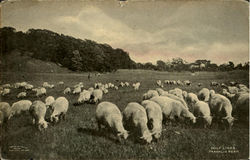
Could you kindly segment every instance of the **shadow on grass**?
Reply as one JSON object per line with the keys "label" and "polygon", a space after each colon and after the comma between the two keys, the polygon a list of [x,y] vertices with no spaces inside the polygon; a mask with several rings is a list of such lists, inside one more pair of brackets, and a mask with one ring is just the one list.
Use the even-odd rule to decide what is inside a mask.
{"label": "shadow on grass", "polygon": [[119,138],[115,138],[114,135],[111,135],[112,133],[108,131],[102,130],[103,131],[99,131],[96,129],[89,128],[85,128],[79,127],[81,128],[77,128],[77,132],[80,133],[81,133],[93,136],[99,137],[103,137],[117,144],[121,144],[121,142],[117,139]]}

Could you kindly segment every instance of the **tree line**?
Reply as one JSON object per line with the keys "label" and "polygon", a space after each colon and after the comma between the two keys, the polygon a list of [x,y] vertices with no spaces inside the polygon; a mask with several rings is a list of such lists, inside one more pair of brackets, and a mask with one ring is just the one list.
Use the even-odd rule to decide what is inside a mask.
{"label": "tree line", "polygon": [[14,50],[19,50],[21,54],[45,61],[50,61],[74,71],[87,71],[110,72],[115,71],[118,69],[141,69],[165,71],[229,71],[237,69],[242,70],[249,70],[249,62],[242,64],[241,63],[236,65],[230,61],[227,63],[219,65],[213,63],[209,60],[197,60],[191,64],[180,58],[174,58],[165,62],[159,59],[156,64],[150,62],[146,63],[136,63],[130,58],[129,53],[119,48],[115,49],[107,44],[101,44],[91,40],[86,39],[84,40],[42,29],[30,29],[26,32],[16,31],[16,29],[11,27],[0,28],[1,58],[2,57]]}

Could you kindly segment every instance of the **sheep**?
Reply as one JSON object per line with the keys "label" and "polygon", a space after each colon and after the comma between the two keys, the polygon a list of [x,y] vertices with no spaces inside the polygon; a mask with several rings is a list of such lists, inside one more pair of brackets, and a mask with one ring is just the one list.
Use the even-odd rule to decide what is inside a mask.
{"label": "sheep", "polygon": [[120,86],[123,87],[126,85],[122,82],[120,82]]}
{"label": "sheep", "polygon": [[209,100],[210,93],[209,89],[205,88],[202,88],[198,93],[198,99],[202,101],[208,102]]}
{"label": "sheep", "polygon": [[189,107],[189,109],[193,114],[194,108],[194,106],[199,100],[196,94],[192,93],[188,93],[186,99],[186,101]]}
{"label": "sheep", "polygon": [[103,91],[104,94],[107,94],[108,93],[108,89],[104,88]]}
{"label": "sheep", "polygon": [[186,81],[185,79],[184,84],[190,86],[191,85],[191,81],[187,80]]}
{"label": "sheep", "polygon": [[114,86],[115,90],[118,90],[119,89],[118,86]]}
{"label": "sheep", "polygon": [[29,83],[25,82],[21,82],[20,85],[20,87],[24,87]]}
{"label": "sheep", "polygon": [[183,83],[179,80],[176,81],[177,85],[183,85]]}
{"label": "sheep", "polygon": [[91,100],[91,102],[96,104],[100,101],[102,100],[103,92],[103,91],[99,89],[95,89],[92,93],[91,98],[90,102]]}
{"label": "sheep", "polygon": [[219,83],[214,81],[213,80],[210,84],[210,86],[219,86]]}
{"label": "sheep", "polygon": [[71,89],[68,87],[66,88],[65,88],[63,92],[64,94],[68,94],[71,93]]}
{"label": "sheep", "polygon": [[68,100],[64,97],[58,97],[52,104],[52,108],[54,109],[52,115],[51,113],[50,120],[51,122],[55,122],[55,123],[62,119],[66,120],[65,119],[66,115],[69,105],[69,104]]}
{"label": "sheep", "polygon": [[129,135],[127,130],[125,130],[122,121],[123,117],[118,107],[114,104],[110,102],[104,101],[106,102],[101,102],[101,103],[97,105],[95,117],[96,117],[96,119],[99,131],[100,131],[102,126],[106,127],[115,133],[119,140],[123,139],[127,139],[127,138]]}
{"label": "sheep", "polygon": [[169,90],[169,93],[177,96],[181,98],[183,98],[182,91],[181,89],[177,88],[176,88],[172,90]]}
{"label": "sheep", "polygon": [[156,88],[156,90],[160,96],[161,95],[165,93],[163,92],[167,92],[165,91],[161,88]]}
{"label": "sheep", "polygon": [[27,96],[27,93],[25,92],[20,92],[17,96],[17,98],[23,98]]}
{"label": "sheep", "polygon": [[233,125],[234,117],[232,117],[232,106],[230,100],[224,96],[219,94],[217,94],[212,90],[211,92],[210,90],[210,95],[209,104],[208,102],[212,115],[216,121],[219,121],[225,125],[223,126],[227,126],[228,129],[231,130],[231,128]]}
{"label": "sheep", "polygon": [[162,87],[163,89],[163,85],[161,81],[162,80],[157,80],[157,82],[156,82],[158,86]]}
{"label": "sheep", "polygon": [[198,83],[197,86],[200,87],[201,87],[202,83]]}
{"label": "sheep", "polygon": [[83,88],[84,86],[82,82],[79,82],[79,83],[73,86],[73,88]]}
{"label": "sheep", "polygon": [[4,102],[0,102],[0,106],[1,118],[1,122],[2,122],[0,125],[1,127],[1,124],[3,125],[5,122],[6,124],[9,119],[11,114],[11,108],[9,104],[10,103]]}
{"label": "sheep", "polygon": [[23,87],[27,90],[30,90],[34,88],[34,86],[30,84],[28,84]]}
{"label": "sheep", "polygon": [[139,104],[135,102],[130,102],[126,107],[123,112],[124,123],[125,128],[128,128],[128,130],[135,131],[135,133],[138,133],[140,137],[140,140],[147,141],[145,142],[150,143],[152,140],[152,134],[149,130],[147,126],[148,121],[147,116],[146,109],[145,111],[144,107]]}
{"label": "sheep", "polygon": [[238,89],[239,90],[237,87],[233,86],[234,87],[228,86],[228,91],[230,94],[234,94],[238,93]]}
{"label": "sheep", "polygon": [[174,117],[182,118],[186,118],[190,120],[194,123],[196,123],[196,119],[192,113],[185,107],[184,106],[181,102],[175,100],[168,97],[162,96],[157,96],[159,97],[154,97],[150,99],[150,100],[155,102],[159,104],[162,110],[163,116],[163,117],[165,120],[169,118],[170,120],[174,120],[176,118]]}
{"label": "sheep", "polygon": [[159,96],[158,92],[155,90],[149,90],[144,94],[143,95],[143,100],[146,100],[156,96]]}
{"label": "sheep", "polygon": [[48,96],[45,100],[45,104],[47,108],[51,106],[52,106],[52,105],[55,100],[56,99],[52,96]]}
{"label": "sheep", "polygon": [[133,86],[135,91],[139,90],[140,84],[140,82],[136,82],[138,83],[134,83]]}
{"label": "sheep", "polygon": [[129,83],[127,82],[123,83],[125,84],[125,86],[129,87]]}
{"label": "sheep", "polygon": [[95,90],[93,89],[95,88],[91,87],[87,90],[91,93],[92,95],[92,92]]}
{"label": "sheep", "polygon": [[148,119],[148,125],[150,130],[151,128],[152,135],[154,138],[159,139],[161,135],[162,129],[162,123],[163,117],[161,108],[156,102],[148,100],[145,100],[141,102],[141,105],[145,107]]}
{"label": "sheep", "polygon": [[84,89],[80,94],[77,102],[79,103],[77,104],[83,103],[89,101],[91,96],[91,92],[87,90]]}
{"label": "sheep", "polygon": [[81,92],[81,87],[77,86],[79,87],[74,88],[73,92],[71,93],[76,94],[77,94]]}
{"label": "sheep", "polygon": [[236,94],[232,94],[230,93],[225,89],[222,90],[222,95],[226,96],[232,103],[235,95]]}
{"label": "sheep", "polygon": [[194,116],[196,116],[198,121],[199,119],[203,120],[203,125],[205,129],[206,127],[211,125],[212,121],[212,118],[209,106],[206,102],[202,101],[200,101],[198,100],[194,105]]}
{"label": "sheep", "polygon": [[234,81],[232,81],[228,83],[232,86],[234,86],[238,83]]}
{"label": "sheep", "polygon": [[238,87],[239,88],[238,92],[249,92],[249,88],[245,85],[243,84],[239,84]]}
{"label": "sheep", "polygon": [[242,92],[237,94],[236,95],[236,109],[235,109],[239,120],[245,122],[249,122],[249,93]]}
{"label": "sheep", "polygon": [[16,89],[21,87],[21,83],[20,82],[16,82],[15,84],[14,82],[14,88],[16,88]]}
{"label": "sheep", "polygon": [[188,109],[188,105],[187,104],[184,100],[184,99],[172,94],[170,94],[166,92],[163,92],[165,93],[160,96],[165,96],[169,98],[173,99],[182,103],[184,107]]}
{"label": "sheep", "polygon": [[44,87],[38,88],[36,88],[31,90],[36,92],[36,96],[38,97],[44,95],[46,95],[46,89]]}
{"label": "sheep", "polygon": [[54,85],[50,85],[48,82],[44,82],[42,86],[45,88],[54,88]]}
{"label": "sheep", "polygon": [[41,131],[43,127],[45,130],[48,126],[48,122],[46,120],[45,122],[46,106],[42,101],[38,100],[36,101],[34,101],[30,107],[29,111],[31,115],[33,120],[32,119],[33,124],[36,124],[37,125],[39,130]]}
{"label": "sheep", "polygon": [[2,96],[4,96],[11,93],[9,92],[12,91],[8,88],[4,88],[2,92]]}
{"label": "sheep", "polygon": [[18,101],[12,104],[11,109],[10,116],[9,118],[13,117],[15,115],[19,115],[23,112],[29,111],[30,107],[32,104],[33,103],[29,100],[21,100],[19,101]]}
{"label": "sheep", "polygon": [[5,84],[1,86],[4,88],[11,88],[11,85],[9,84]]}

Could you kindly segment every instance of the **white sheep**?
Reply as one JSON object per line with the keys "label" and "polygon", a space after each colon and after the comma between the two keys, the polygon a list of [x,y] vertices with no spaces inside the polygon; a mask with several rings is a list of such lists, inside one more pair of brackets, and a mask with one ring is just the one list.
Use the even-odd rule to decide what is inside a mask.
{"label": "white sheep", "polygon": [[71,91],[70,87],[66,87],[68,88],[65,88],[63,92],[64,94],[68,94],[72,92]]}
{"label": "white sheep", "polygon": [[103,91],[100,89],[95,89],[92,93],[91,98],[90,102],[91,100],[91,102],[96,104],[100,101],[102,100],[103,95]]}
{"label": "white sheep", "polygon": [[87,90],[91,93],[92,95],[92,92],[95,90],[93,89],[95,88],[91,87]]}
{"label": "white sheep", "polygon": [[9,92],[12,91],[8,88],[4,88],[2,92],[2,96],[4,96],[11,93]]}
{"label": "white sheep", "polygon": [[140,84],[140,82],[136,82],[138,83],[134,83],[133,86],[135,91],[139,90]]}
{"label": "white sheep", "polygon": [[20,87],[24,87],[29,83],[25,82],[21,82],[20,85]]}
{"label": "white sheep", "polygon": [[11,85],[9,84],[5,84],[1,86],[4,88],[11,88]]}
{"label": "white sheep", "polygon": [[114,104],[110,102],[101,102],[101,103],[97,105],[96,114],[96,119],[99,131],[101,128],[103,126],[108,128],[114,131],[119,139],[120,140],[121,138],[126,139],[127,139],[128,135],[128,131],[125,130],[122,121],[122,115],[118,107]]}
{"label": "white sheep", "polygon": [[45,100],[45,104],[47,108],[51,106],[52,106],[52,105],[55,100],[56,99],[52,96],[48,96]]}
{"label": "white sheep", "polygon": [[141,105],[145,107],[148,119],[148,125],[150,130],[151,130],[153,137],[157,139],[160,138],[162,130],[162,125],[163,117],[161,108],[156,102],[148,100],[145,100],[141,102]]}
{"label": "white sheep", "polygon": [[209,89],[205,88],[202,88],[198,93],[198,99],[202,101],[208,102],[209,100],[210,93]]}
{"label": "white sheep", "polygon": [[184,84],[190,86],[191,85],[191,81],[187,80],[186,81],[185,79]]}
{"label": "white sheep", "polygon": [[129,83],[127,82],[123,83],[125,84],[125,86],[129,87]]}
{"label": "white sheep", "polygon": [[152,140],[152,135],[147,126],[148,121],[147,116],[146,110],[139,104],[135,102],[130,102],[126,107],[123,112],[124,120],[123,118],[125,125],[124,123],[125,128],[129,128],[127,129],[135,132],[133,133],[138,133],[140,137],[140,139],[145,141],[149,144]]}
{"label": "white sheep", "polygon": [[159,104],[162,110],[163,116],[163,117],[166,121],[166,119],[174,120],[176,118],[174,117],[182,118],[186,118],[190,120],[194,123],[196,123],[196,117],[180,102],[175,100],[168,97],[162,96],[157,96],[159,97],[154,97],[150,99],[150,100],[155,102]]}
{"label": "white sheep", "polygon": [[57,122],[62,119],[66,120],[65,119],[66,115],[69,105],[69,104],[68,100],[64,97],[58,97],[52,104],[52,108],[54,109],[53,112],[50,117],[51,122]]}
{"label": "white sheep", "polygon": [[228,86],[228,91],[230,94],[234,94],[238,93],[239,88],[238,88],[234,86]]}
{"label": "white sheep", "polygon": [[182,103],[185,108],[188,108],[188,106],[186,102],[185,103],[184,99],[172,94],[170,94],[166,92],[163,92],[165,93],[160,96],[165,96],[169,98],[173,99]]}
{"label": "white sheep", "polygon": [[81,92],[81,87],[79,86],[75,88],[74,89],[72,93],[74,94],[77,94]]}
{"label": "white sheep", "polygon": [[17,96],[17,98],[23,98],[27,96],[27,93],[25,92],[20,92]]}
{"label": "white sheep", "polygon": [[144,94],[143,95],[143,100],[146,100],[156,96],[159,96],[158,92],[155,90],[149,90]]}
{"label": "white sheep", "polygon": [[12,104],[11,109],[10,117],[9,118],[13,117],[14,115],[18,115],[22,113],[23,112],[29,111],[30,107],[32,104],[33,103],[29,100],[22,100],[18,101]]}
{"label": "white sheep", "polygon": [[156,92],[157,91],[159,95],[163,95],[165,91],[161,88],[156,88]]}
{"label": "white sheep", "polygon": [[84,89],[80,94],[77,102],[79,103],[77,104],[85,103],[83,102],[88,102],[90,100],[91,96],[91,92],[87,90]]}
{"label": "white sheep", "polygon": [[30,84],[28,84],[23,87],[27,90],[30,90],[34,88],[34,86]]}
{"label": "white sheep", "polygon": [[36,88],[31,90],[36,92],[36,96],[38,97],[44,95],[46,95],[46,89],[43,87],[39,87],[41,88]]}
{"label": "white sheep", "polygon": [[0,127],[2,123],[2,126],[4,122],[5,123],[9,120],[11,113],[11,108],[9,104],[10,103],[4,102],[0,102],[0,110],[2,114],[1,117],[2,117],[1,120],[2,118],[1,122],[2,122],[0,125]]}
{"label": "white sheep", "polygon": [[199,100],[196,94],[192,93],[188,93],[186,99],[185,99],[189,107],[189,109],[193,114],[194,108],[194,106]]}
{"label": "white sheep", "polygon": [[38,100],[36,101],[34,101],[30,107],[30,109],[29,110],[33,120],[33,124],[36,124],[37,125],[39,130],[41,131],[43,127],[45,130],[48,126],[48,124],[46,120],[45,122],[46,106],[42,101]]}
{"label": "white sheep", "polygon": [[200,118],[203,122],[203,125],[205,129],[206,127],[211,125],[212,121],[212,118],[209,106],[206,102],[202,101],[200,101],[198,100],[194,105],[194,116],[196,116],[198,121]]}
{"label": "white sheep", "polygon": [[63,85],[64,83],[65,82],[62,81],[58,82],[58,85]]}
{"label": "white sheep", "polygon": [[14,88],[20,88],[21,87],[21,83],[20,82],[16,82],[15,84],[14,82]]}
{"label": "white sheep", "polygon": [[169,93],[177,96],[180,98],[183,98],[182,91],[181,89],[177,88],[176,88],[172,90],[169,90]]}
{"label": "white sheep", "polygon": [[122,82],[120,82],[120,86],[123,87],[126,85]]}
{"label": "white sheep", "polygon": [[234,117],[232,117],[232,106],[230,100],[224,96],[219,94],[217,94],[213,91],[210,91],[209,108],[210,106],[211,113],[215,120],[221,122],[231,130],[232,124],[233,126]]}

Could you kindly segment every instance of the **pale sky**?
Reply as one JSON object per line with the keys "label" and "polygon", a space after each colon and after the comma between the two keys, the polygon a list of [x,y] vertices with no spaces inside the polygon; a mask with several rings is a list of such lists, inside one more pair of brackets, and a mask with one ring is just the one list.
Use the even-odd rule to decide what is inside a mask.
{"label": "pale sky", "polygon": [[18,1],[10,0],[7,2],[2,3],[2,26],[10,26],[15,28],[19,31],[26,31],[31,28],[40,29],[45,29],[82,39],[89,39],[97,42],[110,44],[114,48],[121,48],[128,52],[131,58],[137,62],[151,62],[155,63],[158,60],[166,61],[175,57],[180,57],[189,62],[192,62],[198,59],[208,59],[215,63],[221,64],[230,61],[237,63],[249,61],[249,16],[248,3],[242,0],[171,0],[130,0],[121,7],[118,0],[67,0],[62,1],[50,0],[20,0]]}

